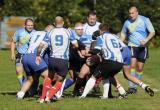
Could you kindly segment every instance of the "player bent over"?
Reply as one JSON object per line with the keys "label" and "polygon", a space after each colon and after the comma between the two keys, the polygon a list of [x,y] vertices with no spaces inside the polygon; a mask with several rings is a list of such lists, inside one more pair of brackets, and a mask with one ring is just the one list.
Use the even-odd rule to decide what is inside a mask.
{"label": "player bent over", "polygon": [[24,69],[26,73],[27,77],[27,79],[24,83],[21,89],[17,94],[17,98],[20,99],[22,99],[24,96],[26,92],[30,87],[34,80],[33,77],[33,75],[37,74],[41,74],[42,77],[46,79],[48,76],[48,69],[47,65],[43,59],[44,58],[41,58],[39,63],[37,64],[36,65],[35,58],[36,60],[37,47],[38,47],[40,43],[44,45],[46,43],[43,41],[46,36],[46,32],[42,31],[38,31],[33,33],[31,38],[30,40],[30,44],[28,49],[27,54],[24,55],[23,58]]}

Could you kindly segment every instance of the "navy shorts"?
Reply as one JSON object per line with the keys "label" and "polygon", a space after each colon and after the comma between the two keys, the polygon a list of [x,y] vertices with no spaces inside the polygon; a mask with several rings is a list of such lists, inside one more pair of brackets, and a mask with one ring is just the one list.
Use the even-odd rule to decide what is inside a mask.
{"label": "navy shorts", "polygon": [[23,54],[17,53],[16,56],[16,62],[15,60],[16,66],[20,66],[23,65],[22,62]]}
{"label": "navy shorts", "polygon": [[103,77],[107,79],[108,78],[110,77],[108,76],[112,77],[119,72],[120,72],[123,67],[123,63],[115,62],[117,61],[108,60],[104,60],[94,68],[93,76],[97,77],[95,78]]}
{"label": "navy shorts", "polygon": [[50,57],[49,60],[49,73],[54,74],[56,73],[64,78],[66,77],[68,70],[68,60],[58,58],[54,58]]}
{"label": "navy shorts", "polygon": [[147,58],[149,57],[148,52],[148,48],[146,47],[129,47],[131,51],[132,58],[135,58],[140,62],[144,63]]}
{"label": "navy shorts", "polygon": [[34,54],[27,54],[23,56],[23,60],[22,60],[23,62],[23,66],[25,71],[28,77],[29,76],[34,74],[38,74],[36,73],[40,74],[47,69],[47,65],[43,59],[41,57],[40,63],[38,66],[35,62],[36,55]]}
{"label": "navy shorts", "polygon": [[125,65],[130,65],[131,63],[131,52],[129,48],[128,47],[124,47],[122,51],[123,63]]}

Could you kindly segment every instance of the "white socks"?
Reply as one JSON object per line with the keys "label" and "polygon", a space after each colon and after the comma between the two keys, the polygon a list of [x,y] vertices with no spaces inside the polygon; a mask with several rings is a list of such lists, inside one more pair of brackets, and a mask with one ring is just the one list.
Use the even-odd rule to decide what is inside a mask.
{"label": "white socks", "polygon": [[17,98],[19,99],[23,99],[23,98],[25,94],[24,92],[20,91],[17,93]]}
{"label": "white socks", "polygon": [[109,79],[105,79],[103,82],[103,94],[102,99],[107,99],[108,97],[109,88],[110,82],[109,84]]}
{"label": "white socks", "polygon": [[126,92],[122,86],[120,85],[118,86],[117,87],[118,91],[120,95],[122,95],[126,94]]}
{"label": "white socks", "polygon": [[147,85],[142,82],[138,85],[142,88],[145,89]]}
{"label": "white socks", "polygon": [[91,77],[87,82],[85,88],[81,97],[86,97],[86,96],[90,91],[91,90],[92,90],[95,84],[96,81],[97,80]]}

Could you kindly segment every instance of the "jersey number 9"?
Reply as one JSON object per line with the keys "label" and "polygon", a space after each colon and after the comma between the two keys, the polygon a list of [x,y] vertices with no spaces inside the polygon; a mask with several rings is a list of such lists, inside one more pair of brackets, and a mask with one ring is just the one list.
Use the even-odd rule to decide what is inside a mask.
{"label": "jersey number 9", "polygon": [[55,45],[58,46],[62,46],[63,44],[63,36],[61,35],[56,35],[55,38]]}

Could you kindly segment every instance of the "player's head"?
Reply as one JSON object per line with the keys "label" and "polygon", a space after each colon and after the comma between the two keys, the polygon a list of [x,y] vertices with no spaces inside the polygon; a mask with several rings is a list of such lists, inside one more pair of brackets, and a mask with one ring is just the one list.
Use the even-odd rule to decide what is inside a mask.
{"label": "player's head", "polygon": [[45,29],[46,32],[50,32],[54,27],[54,26],[50,24],[46,26]]}
{"label": "player's head", "polygon": [[78,36],[82,36],[83,32],[83,24],[79,22],[78,21],[75,25],[75,29],[74,27],[76,33]]}
{"label": "player's head", "polygon": [[96,24],[97,19],[97,15],[95,11],[91,11],[90,13],[89,11],[87,18],[88,24],[92,26]]}
{"label": "player's head", "polygon": [[31,32],[33,30],[34,24],[33,19],[29,18],[28,17],[25,21],[25,27],[26,31]]}
{"label": "player's head", "polygon": [[108,32],[109,30],[109,25],[105,23],[101,23],[99,26],[100,35],[101,34],[105,32]]}
{"label": "player's head", "polygon": [[63,17],[59,16],[56,16],[55,19],[55,23],[54,23],[56,27],[63,27],[64,23]]}
{"label": "player's head", "polygon": [[138,15],[138,11],[136,7],[134,6],[132,6],[129,10],[129,15],[130,19],[135,20],[136,19]]}

